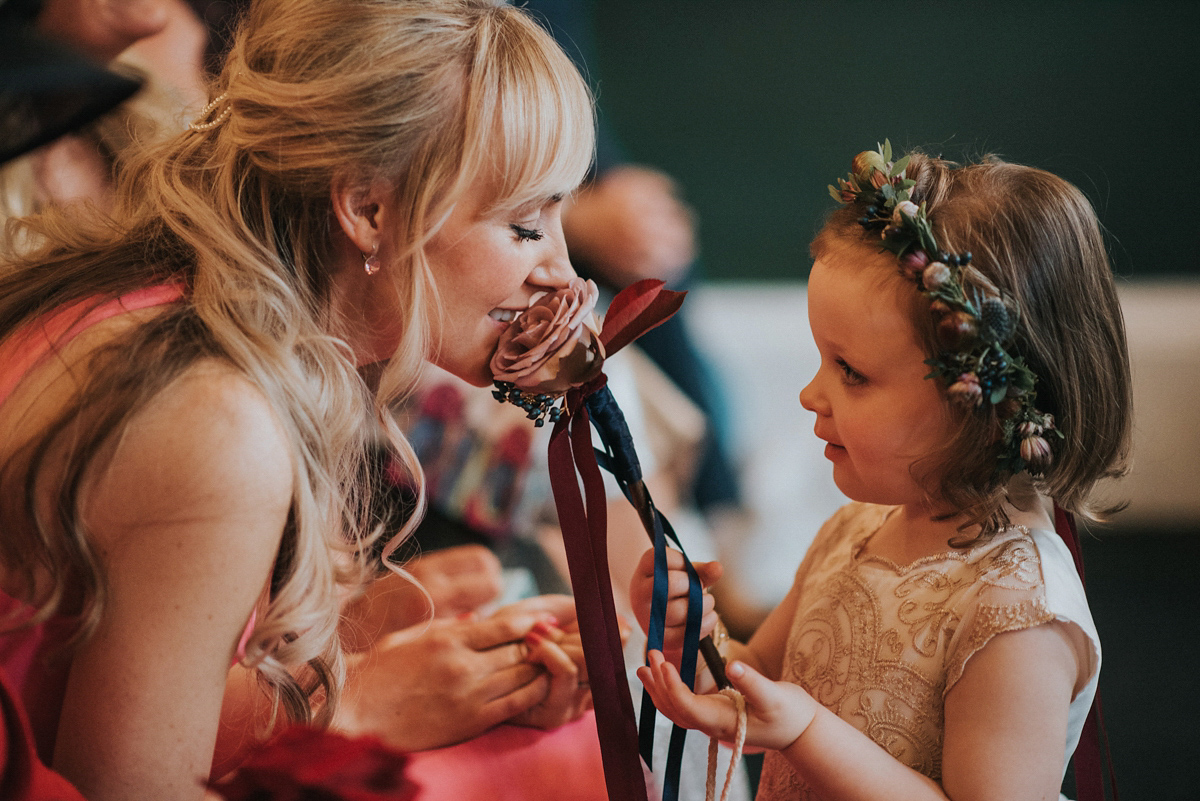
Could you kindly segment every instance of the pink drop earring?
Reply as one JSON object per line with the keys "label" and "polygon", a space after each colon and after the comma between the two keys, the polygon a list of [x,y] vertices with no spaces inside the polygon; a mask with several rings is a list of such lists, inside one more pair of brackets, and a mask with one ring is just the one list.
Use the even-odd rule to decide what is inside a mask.
{"label": "pink drop earring", "polygon": [[381,264],[378,255],[378,243],[375,243],[369,256],[364,254],[364,269],[368,277],[375,274],[381,269]]}

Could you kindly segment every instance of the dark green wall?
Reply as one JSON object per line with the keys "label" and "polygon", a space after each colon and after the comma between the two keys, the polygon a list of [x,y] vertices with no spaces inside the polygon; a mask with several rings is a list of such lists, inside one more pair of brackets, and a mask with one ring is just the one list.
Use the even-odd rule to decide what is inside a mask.
{"label": "dark green wall", "polygon": [[896,146],[918,146],[957,159],[988,152],[1055,171],[1086,191],[1109,232],[1116,271],[1133,276],[1199,274],[1200,154],[1190,137],[1200,113],[1197,87],[1200,2],[780,2],[685,0],[593,0],[597,47],[591,69],[602,113],[635,160],[660,166],[677,177],[700,217],[704,275],[716,279],[795,279],[808,273],[807,243],[832,203],[824,186],[848,170],[850,157],[887,136]]}

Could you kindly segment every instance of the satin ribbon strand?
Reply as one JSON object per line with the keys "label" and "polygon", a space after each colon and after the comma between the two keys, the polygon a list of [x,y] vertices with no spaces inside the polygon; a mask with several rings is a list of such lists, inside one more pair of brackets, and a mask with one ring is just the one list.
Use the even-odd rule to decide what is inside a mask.
{"label": "satin ribbon strand", "polygon": [[[549,447],[550,478],[563,536],[572,586],[576,599],[578,620],[595,708],[598,737],[609,798],[621,801],[647,801],[644,777],[636,750],[624,746],[636,742],[637,728],[625,675],[619,631],[615,630],[615,616],[605,554],[603,572],[597,567],[592,540],[594,531],[603,531],[606,524],[603,484],[593,458],[577,464],[573,444],[577,426],[587,438],[590,457],[590,435],[586,413],[580,405],[576,412],[555,424]],[[587,507],[580,489],[581,478],[589,501]]]}
{"label": "satin ribbon strand", "polygon": [[[1106,772],[1112,801],[1119,801],[1115,774],[1110,747],[1103,721],[1100,694],[1098,690],[1085,721],[1080,739],[1073,757],[1076,791],[1079,801],[1105,801],[1104,787]],[[1084,567],[1080,540],[1074,516],[1055,504],[1054,508],[1055,530],[1066,545],[1072,557],[1082,585],[1084,582]],[[1104,758],[1101,751],[1103,745]]]}

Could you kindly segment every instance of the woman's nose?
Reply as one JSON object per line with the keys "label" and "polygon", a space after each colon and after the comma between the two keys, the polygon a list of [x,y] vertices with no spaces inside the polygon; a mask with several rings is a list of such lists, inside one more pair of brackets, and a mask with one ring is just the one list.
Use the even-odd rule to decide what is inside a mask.
{"label": "woman's nose", "polygon": [[565,242],[561,238],[561,228],[555,242],[549,243],[550,249],[529,274],[528,283],[541,287],[555,289],[567,286],[577,275],[570,261]]}

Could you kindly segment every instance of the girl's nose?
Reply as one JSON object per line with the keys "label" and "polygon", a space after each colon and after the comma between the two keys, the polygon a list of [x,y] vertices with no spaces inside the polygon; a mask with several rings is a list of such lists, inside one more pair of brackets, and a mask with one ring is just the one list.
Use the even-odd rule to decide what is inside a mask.
{"label": "girl's nose", "polygon": [[823,413],[818,409],[824,405],[819,393],[815,386],[817,382],[817,377],[814,377],[801,391],[799,395],[799,400],[803,408],[807,410],[819,414]]}

